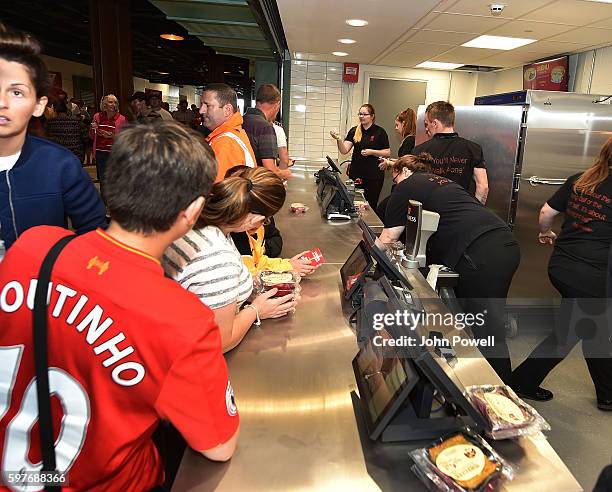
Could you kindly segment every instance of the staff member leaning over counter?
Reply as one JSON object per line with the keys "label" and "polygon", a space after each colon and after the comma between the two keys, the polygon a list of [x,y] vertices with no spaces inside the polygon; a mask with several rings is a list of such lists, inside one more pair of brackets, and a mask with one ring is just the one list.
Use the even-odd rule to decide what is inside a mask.
{"label": "staff member leaning over counter", "polygon": [[486,312],[486,320],[483,326],[472,326],[474,339],[485,339],[489,334],[494,337],[494,347],[481,347],[481,351],[501,378],[506,382],[510,380],[511,367],[508,349],[505,340],[505,303],[509,287],[520,260],[519,245],[506,224],[496,215],[487,209],[458,184],[451,180],[431,173],[430,162],[431,156],[422,153],[418,157],[407,155],[397,160],[392,167],[393,179],[396,184],[385,212],[384,228],[377,242],[382,247],[399,239],[405,228],[409,200],[417,200],[423,204],[423,209],[438,213],[440,217],[438,229],[429,239],[427,247],[427,260],[429,264],[442,264],[459,272],[459,281],[455,290],[465,312],[476,314]]}
{"label": "staff member leaning over counter", "polygon": [[428,105],[424,118],[425,132],[431,139],[414,147],[412,154],[417,155],[422,152],[430,153],[433,157],[432,166],[432,172],[450,179],[458,183],[465,189],[471,192],[472,188],[472,180],[475,184],[475,189],[472,194],[482,203],[486,203],[488,192],[488,179],[482,149],[479,144],[458,136],[454,130],[455,114],[453,105],[444,101],[438,101]]}
{"label": "staff member leaning over counter", "polygon": [[383,128],[375,124],[375,110],[371,104],[363,104],[359,110],[358,116],[360,123],[356,127],[352,127],[343,141],[337,132],[331,130],[330,135],[337,140],[337,147],[342,154],[347,154],[353,149],[348,176],[354,180],[361,179],[364,190],[364,195],[372,210],[376,210],[384,179],[384,171],[379,168],[379,157],[390,157],[390,147],[387,133]]}
{"label": "staff member leaning over counter", "polygon": [[186,289],[198,295],[201,301],[213,310],[220,329],[223,351],[228,351],[238,345],[253,324],[259,324],[262,319],[283,317],[297,305],[292,295],[272,299],[277,289],[270,290],[255,297],[250,304],[242,307],[253,291],[253,280],[230,236],[230,232],[240,232],[256,229],[283,206],[286,194],[282,180],[265,168],[246,169],[239,177],[229,177],[214,185],[195,228],[173,244],[163,256],[166,272]]}
{"label": "staff member leaning over counter", "polygon": [[[543,206],[539,216],[539,243],[555,245],[547,268],[550,280],[562,297],[560,316],[561,323],[530,355],[513,373],[513,383],[516,393],[525,398],[543,401],[553,399],[553,393],[539,386],[550,371],[554,369],[583,337],[582,348],[596,391],[598,409],[612,411],[612,356],[610,344],[610,319],[598,322],[596,326],[597,333],[590,333],[581,330],[577,318],[580,311],[597,315],[606,311],[606,277],[608,265],[608,254],[612,240],[612,177],[609,172],[612,161],[612,138],[609,138],[593,165],[583,173],[571,176]],[[554,217],[560,213],[565,213],[565,219],[558,237],[551,229]],[[575,326],[569,325],[571,319],[576,319]]]}

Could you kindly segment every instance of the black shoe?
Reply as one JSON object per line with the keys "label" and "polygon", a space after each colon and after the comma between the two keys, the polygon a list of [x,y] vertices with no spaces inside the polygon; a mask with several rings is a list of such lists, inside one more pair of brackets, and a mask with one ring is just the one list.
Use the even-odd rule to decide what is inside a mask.
{"label": "black shoe", "polygon": [[520,398],[538,401],[548,401],[553,399],[554,394],[550,391],[541,387],[539,387],[534,390],[525,390],[521,388],[513,388],[514,391]]}
{"label": "black shoe", "polygon": [[612,411],[612,400],[609,400],[597,399],[597,406],[600,410],[605,411]]}

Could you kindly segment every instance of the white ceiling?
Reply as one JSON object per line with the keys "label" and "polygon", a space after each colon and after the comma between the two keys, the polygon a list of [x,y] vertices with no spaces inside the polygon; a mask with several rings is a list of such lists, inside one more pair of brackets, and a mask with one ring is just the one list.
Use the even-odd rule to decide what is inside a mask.
{"label": "white ceiling", "polygon": [[[612,45],[612,4],[599,3],[583,0],[338,0],[331,2],[327,0],[277,0],[288,44],[293,56],[298,52],[303,59],[334,61],[347,61],[370,64],[410,67],[427,60],[507,68],[556,55],[575,53],[598,47]],[[509,51],[460,47],[462,43],[482,34],[531,38],[537,42]],[[360,18],[369,21],[369,26],[359,28],[346,25],[345,19]],[[491,16],[489,3],[501,3],[507,5],[500,16]],[[357,44],[343,45],[336,41],[341,38],[356,39]],[[332,51],[346,51],[350,55],[342,58],[331,55]]]}

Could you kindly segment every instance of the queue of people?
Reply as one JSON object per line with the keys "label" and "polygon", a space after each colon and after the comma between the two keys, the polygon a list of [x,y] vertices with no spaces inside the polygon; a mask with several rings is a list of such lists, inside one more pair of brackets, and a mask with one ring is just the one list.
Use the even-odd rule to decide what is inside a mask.
{"label": "queue of people", "polygon": [[[54,314],[48,325],[48,367],[62,367],[60,380],[49,370],[49,387],[70,417],[53,420],[68,451],[57,455],[57,469],[70,469],[70,486],[76,489],[99,488],[153,490],[164,481],[163,468],[151,437],[161,419],[175,427],[190,446],[211,460],[226,461],[234,453],[240,424],[223,354],[238,345],[251,327],[267,319],[285,316],[294,310],[300,298],[294,295],[275,297],[276,288],[262,294],[253,293],[253,276],[258,266],[243,259],[230,234],[246,232],[252,257],[261,258],[280,243],[265,235],[273,217],[284,203],[288,170],[277,167],[278,148],[264,136],[275,135],[271,122],[278,112],[280,93],[273,85],[262,88],[249,135],[242,129],[234,90],[223,84],[214,84],[206,89],[200,113],[212,132],[207,142],[184,122],[169,121],[156,100],[138,92],[130,99],[129,125],[112,93],[103,98],[90,126],[99,178],[104,185],[105,205],[78,158],[66,148],[28,134],[28,121],[45,111],[49,81],[38,43],[30,36],[0,28],[0,175],[0,233],[7,252],[0,264],[0,349],[15,363],[10,383],[1,382],[0,393],[9,406],[0,419],[0,441],[13,438],[11,422],[23,417],[22,399],[31,397],[28,384],[34,374],[34,344],[30,321],[38,268],[53,245],[68,238],[71,242],[53,265],[48,303]],[[278,263],[304,277],[317,268],[299,255]],[[55,107],[59,123],[67,112],[61,100]],[[11,462],[9,466],[24,470],[25,463]],[[69,221],[77,236],[65,229]]]}

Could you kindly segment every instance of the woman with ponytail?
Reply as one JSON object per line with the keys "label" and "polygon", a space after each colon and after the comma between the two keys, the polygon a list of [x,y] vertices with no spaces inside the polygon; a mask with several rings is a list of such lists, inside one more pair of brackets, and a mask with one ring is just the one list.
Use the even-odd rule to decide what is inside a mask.
{"label": "woman with ponytail", "polygon": [[213,310],[220,330],[223,352],[230,350],[239,344],[251,326],[263,319],[283,317],[297,305],[292,294],[283,297],[273,298],[276,288],[255,297],[250,304],[242,306],[251,295],[253,288],[252,276],[231,239],[230,233],[256,229],[281,208],[285,200],[286,193],[282,180],[270,171],[262,167],[246,169],[240,176],[229,177],[214,185],[195,228],[172,245],[164,254],[164,265],[166,272],[186,289],[198,295],[201,301]]}
{"label": "woman with ponytail", "polygon": [[480,350],[501,378],[506,382],[510,381],[511,369],[508,348],[505,341],[505,302],[512,279],[520,260],[520,252],[518,243],[506,224],[494,213],[486,208],[459,184],[447,178],[431,173],[431,155],[423,152],[417,156],[407,155],[394,162],[391,169],[395,186],[391,194],[385,211],[384,228],[377,241],[382,249],[401,238],[406,226],[409,200],[421,201],[424,210],[435,212],[440,215],[437,232],[432,235],[427,244],[427,263],[444,265],[458,272],[459,278],[455,291],[465,313],[471,313],[478,319],[484,319],[484,323],[475,324],[470,327],[475,339],[486,341],[492,335],[494,342],[493,346],[481,346]]}
{"label": "woman with ponytail", "polygon": [[[539,386],[548,374],[573,348],[582,337],[583,353],[596,390],[598,409],[612,411],[612,362],[610,350],[610,321],[600,321],[593,324],[597,332],[587,333],[569,324],[578,299],[579,309],[596,316],[605,312],[606,284],[609,253],[612,241],[612,176],[609,169],[612,164],[612,136],[602,148],[597,159],[586,171],[571,176],[543,206],[539,216],[539,243],[554,245],[548,268],[549,280],[562,296],[560,320],[563,324],[538,345],[526,361],[521,364],[513,373],[514,390],[526,398],[542,401],[553,399],[553,393]],[[566,213],[559,235],[552,231],[553,221],[559,213]]]}
{"label": "woman with ponytail", "polygon": [[383,128],[375,124],[375,110],[371,104],[363,104],[358,111],[359,123],[356,127],[352,127],[343,141],[337,132],[331,130],[330,134],[337,142],[338,150],[343,154],[347,154],[353,149],[348,176],[358,184],[360,181],[364,191],[364,195],[372,210],[376,210],[384,179],[384,171],[379,168],[379,158],[385,158],[390,156],[390,147],[387,133]]}
{"label": "woman with ponytail", "polygon": [[47,95],[49,88],[47,69],[40,56],[40,46],[37,41],[25,33],[8,31],[0,24],[0,259],[4,247],[8,249],[21,233],[33,226],[42,225],[66,226],[68,217],[78,233],[89,231],[106,224],[104,206],[91,180],[79,161],[71,151],[54,143],[27,134],[28,124],[31,118],[42,116],[48,101]]}

